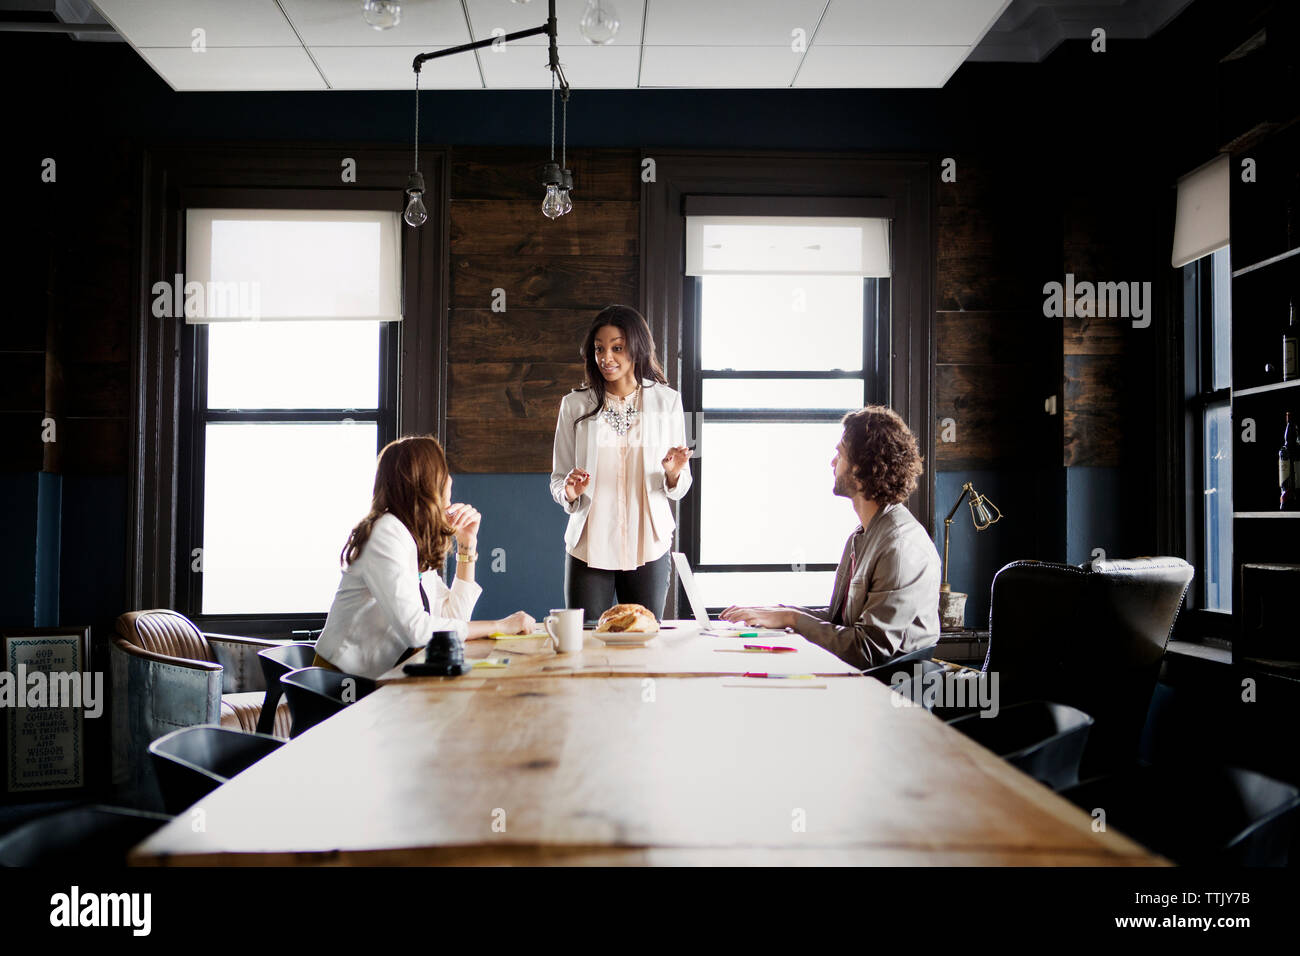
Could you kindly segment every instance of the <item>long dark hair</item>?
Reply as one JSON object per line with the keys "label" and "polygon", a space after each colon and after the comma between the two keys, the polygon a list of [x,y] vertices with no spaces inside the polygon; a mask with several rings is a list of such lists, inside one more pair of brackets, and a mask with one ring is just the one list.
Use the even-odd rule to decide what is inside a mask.
{"label": "long dark hair", "polygon": [[352,530],[340,556],[340,563],[345,566],[356,560],[368,541],[374,524],[385,512],[393,514],[405,525],[417,543],[419,572],[434,568],[441,570],[453,538],[453,532],[445,513],[446,503],[443,499],[449,470],[443,449],[434,436],[406,436],[389,443],[381,452],[378,460],[370,511]]}
{"label": "long dark hair", "polygon": [[597,414],[605,403],[606,383],[595,358],[594,342],[597,332],[608,325],[618,328],[623,334],[625,346],[630,353],[638,384],[647,379],[660,384],[667,384],[667,380],[656,354],[652,333],[645,317],[635,308],[618,304],[606,306],[597,314],[585,338],[581,351],[585,365],[585,377],[582,388],[590,390],[595,404],[588,412],[577,419],[574,424]]}

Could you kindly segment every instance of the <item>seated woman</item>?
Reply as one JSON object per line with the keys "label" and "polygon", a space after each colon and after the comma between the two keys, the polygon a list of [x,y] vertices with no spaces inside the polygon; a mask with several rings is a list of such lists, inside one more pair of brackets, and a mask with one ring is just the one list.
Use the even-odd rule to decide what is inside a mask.
{"label": "seated woman", "polygon": [[[370,511],[352,531],[339,558],[344,570],[317,646],[313,664],[375,679],[428,642],[433,631],[455,631],[465,640],[496,633],[532,633],[535,619],[521,610],[502,620],[476,621],[468,620],[482,588],[473,580],[480,513],[468,504],[450,502],[452,482],[442,447],[432,436],[408,436],[387,444],[379,456]],[[431,576],[433,598],[426,593],[421,576],[427,570],[441,571],[453,538],[458,542],[456,577],[450,589],[437,574]]]}

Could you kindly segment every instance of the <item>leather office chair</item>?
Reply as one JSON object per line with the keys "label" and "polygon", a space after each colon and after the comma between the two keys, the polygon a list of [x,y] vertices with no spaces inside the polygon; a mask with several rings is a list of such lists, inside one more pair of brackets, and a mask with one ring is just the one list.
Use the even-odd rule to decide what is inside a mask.
{"label": "leather office chair", "polygon": [[112,807],[94,805],[74,808],[39,817],[20,826],[0,838],[0,867],[56,866],[80,870],[88,866],[125,867],[127,852],[172,818],[166,815]]}
{"label": "leather office chair", "polygon": [[175,731],[151,743],[149,750],[157,775],[167,812],[177,814],[191,806],[212,791],[283,745],[285,741],[277,737],[240,731],[218,726],[196,726]]}
{"label": "leather office chair", "polygon": [[1169,766],[1137,766],[1117,774],[1086,781],[1060,792],[1062,796],[1091,815],[1097,808],[1105,812],[1105,824],[1181,865],[1244,866],[1286,866],[1300,811],[1300,789],[1252,771],[1231,767]]}
{"label": "leather office chair", "polygon": [[286,674],[281,679],[292,715],[291,737],[295,738],[317,724],[373,692],[377,687],[376,682],[367,678],[319,667],[307,667]]}
{"label": "leather office chair", "polygon": [[259,651],[258,656],[265,680],[266,692],[256,730],[259,734],[269,734],[274,727],[274,719],[283,696],[283,687],[280,682],[281,677],[295,670],[311,666],[315,653],[315,643],[293,643]]}
{"label": "leather office chair", "polygon": [[1001,709],[991,718],[976,714],[949,721],[949,725],[1055,791],[1078,784],[1079,765],[1093,720],[1090,716],[1075,708],[1046,701],[1033,701]]}
{"label": "leather office chair", "polygon": [[1001,707],[1032,700],[1049,700],[1075,707],[1092,716],[1095,721],[1083,755],[1080,773],[1085,779],[1134,763],[1168,638],[1194,572],[1189,563],[1171,556],[1094,562],[1081,567],[1021,560],[1005,566],[994,576],[990,608],[990,640],[983,670],[998,676]]}
{"label": "leather office chair", "polygon": [[[113,782],[120,790],[121,798],[134,806],[157,807],[162,803],[148,752],[149,744],[173,730],[205,723],[255,732],[265,693],[264,679],[256,652],[279,645],[269,641],[201,632],[191,621],[173,610],[130,611],[118,618],[110,650],[113,694]],[[274,733],[287,739],[291,720],[286,706],[276,714]]]}

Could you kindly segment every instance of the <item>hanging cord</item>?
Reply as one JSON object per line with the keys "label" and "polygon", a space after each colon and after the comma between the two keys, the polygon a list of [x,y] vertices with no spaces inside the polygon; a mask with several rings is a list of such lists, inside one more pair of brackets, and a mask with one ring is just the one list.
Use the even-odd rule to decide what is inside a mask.
{"label": "hanging cord", "polygon": [[418,156],[419,142],[419,91],[420,71],[416,69],[415,82],[415,122],[414,145],[415,171],[419,170]]}
{"label": "hanging cord", "polygon": [[562,134],[561,138],[562,148],[562,152],[561,169],[567,168],[567,102],[569,97],[567,88],[562,93]]}
{"label": "hanging cord", "polygon": [[555,119],[555,97],[556,75],[552,69],[551,104],[550,156],[551,161],[554,162]]}

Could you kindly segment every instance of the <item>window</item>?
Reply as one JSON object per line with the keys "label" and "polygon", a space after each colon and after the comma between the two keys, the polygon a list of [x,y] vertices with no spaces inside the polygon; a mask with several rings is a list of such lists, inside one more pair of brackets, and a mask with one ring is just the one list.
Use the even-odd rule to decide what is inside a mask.
{"label": "window", "polygon": [[[888,314],[889,280],[884,276],[864,277],[863,272],[887,272],[888,252],[881,252],[883,267],[861,265],[870,256],[855,247],[847,251],[806,232],[804,223],[787,227],[769,217],[729,226],[730,240],[740,253],[731,267],[705,233],[703,265],[689,280],[693,288],[687,298],[686,407],[696,410],[696,487],[683,503],[683,547],[692,561],[703,600],[713,610],[735,603],[828,604],[843,545],[858,523],[849,501],[832,495],[832,462],[844,412],[884,398],[874,374],[878,318]],[[838,268],[813,268],[799,274],[796,254],[772,256],[767,251],[787,242],[802,249],[819,248],[838,261]],[[880,245],[887,243],[888,221],[863,219],[879,229]],[[688,272],[693,262],[691,220],[688,216]]]}
{"label": "window", "polygon": [[377,450],[396,435],[395,360],[400,300],[400,235],[395,212],[207,209],[188,211],[186,282],[226,290],[186,313],[193,326],[193,412],[190,453],[190,607],[205,617],[324,617],[339,580],[338,556],[349,530],[369,508]]}
{"label": "window", "polygon": [[1231,388],[1231,281],[1230,248],[1225,248],[1183,266],[1184,304],[1184,369],[1187,459],[1189,483],[1187,524],[1189,557],[1200,583],[1197,594],[1199,608],[1230,613],[1232,602],[1232,522],[1233,518]]}

